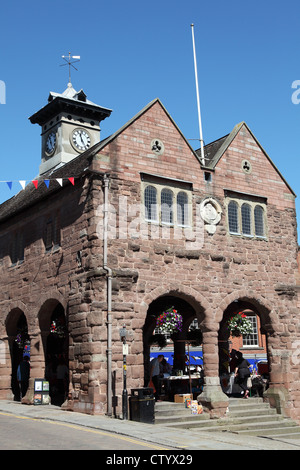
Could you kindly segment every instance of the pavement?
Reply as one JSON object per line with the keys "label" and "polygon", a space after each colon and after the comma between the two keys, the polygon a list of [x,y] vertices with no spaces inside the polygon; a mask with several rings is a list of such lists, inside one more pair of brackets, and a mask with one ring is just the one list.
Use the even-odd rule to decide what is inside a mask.
{"label": "pavement", "polygon": [[231,432],[211,432],[200,430],[171,429],[162,425],[141,423],[129,420],[124,420],[113,418],[107,416],[89,415],[77,412],[65,411],[58,407],[51,405],[27,405],[12,401],[4,400],[0,400],[0,414],[2,413],[34,419],[45,420],[86,427],[116,434],[134,439],[161,446],[161,449],[165,448],[174,449],[185,451],[208,450],[300,450],[300,439],[293,439],[287,438],[277,439],[241,435]]}

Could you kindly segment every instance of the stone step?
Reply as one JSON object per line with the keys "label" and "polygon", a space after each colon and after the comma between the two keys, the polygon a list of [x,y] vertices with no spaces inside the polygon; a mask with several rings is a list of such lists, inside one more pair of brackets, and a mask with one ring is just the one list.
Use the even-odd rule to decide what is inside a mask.
{"label": "stone step", "polygon": [[184,404],[180,404],[168,402],[155,403],[155,424],[160,424],[170,428],[189,429],[216,432],[230,432],[255,436],[285,437],[296,439],[300,438],[300,426],[296,422],[277,413],[275,409],[270,407],[269,403],[265,402],[259,397],[252,397],[247,400],[234,398],[230,398],[228,411],[226,417],[218,419],[210,419],[208,414],[204,413],[200,415],[192,415],[190,409],[186,408]]}
{"label": "stone step", "polygon": [[252,427],[248,425],[246,429],[236,429],[235,433],[236,432],[239,434],[245,434],[255,436],[270,436],[274,437],[290,435],[295,437],[300,436],[300,426],[288,419],[287,419],[282,422],[277,426],[268,426],[263,424],[255,428],[255,426]]}
{"label": "stone step", "polygon": [[235,409],[230,408],[228,413],[228,417],[234,417],[245,416],[245,414],[249,417],[254,417],[262,415],[275,415],[277,414],[276,409],[267,406],[265,407],[253,407],[245,408],[245,410],[243,410],[239,408],[233,408]]}
{"label": "stone step", "polygon": [[272,436],[272,438],[281,439],[290,439],[299,440],[300,442],[300,431],[291,433],[290,434],[287,428],[285,428],[285,430],[286,432],[282,434],[276,434]]}
{"label": "stone step", "polygon": [[215,430],[222,431],[246,430],[255,428],[255,429],[259,430],[271,427],[271,428],[282,427],[286,425],[283,421],[283,417],[279,415],[275,415],[271,416],[267,415],[265,416],[260,416],[255,419],[246,417],[213,419],[193,420],[188,419],[188,420],[177,421],[175,420],[166,424],[167,427],[181,427],[187,429],[196,428],[209,431]]}

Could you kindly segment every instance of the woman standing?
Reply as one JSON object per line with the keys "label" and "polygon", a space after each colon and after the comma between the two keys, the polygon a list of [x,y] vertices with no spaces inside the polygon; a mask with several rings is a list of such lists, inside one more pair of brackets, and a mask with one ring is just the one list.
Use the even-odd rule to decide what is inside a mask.
{"label": "woman standing", "polygon": [[245,359],[240,351],[239,350],[236,354],[237,363],[236,364],[235,373],[235,377],[237,377],[237,382],[242,389],[242,393],[243,395],[246,400],[249,396],[249,391],[247,385],[247,381],[251,374],[249,369],[250,363]]}

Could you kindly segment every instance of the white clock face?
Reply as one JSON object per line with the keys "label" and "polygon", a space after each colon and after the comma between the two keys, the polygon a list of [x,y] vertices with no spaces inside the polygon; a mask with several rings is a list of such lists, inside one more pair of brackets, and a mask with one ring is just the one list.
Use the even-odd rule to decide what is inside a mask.
{"label": "white clock face", "polygon": [[49,155],[53,154],[55,149],[56,143],[56,134],[53,132],[51,132],[48,136],[46,142],[46,147],[45,149],[47,154]]}
{"label": "white clock face", "polygon": [[89,134],[86,130],[82,129],[75,129],[72,134],[72,142],[74,146],[79,152],[87,150],[90,147],[91,143],[91,138]]}

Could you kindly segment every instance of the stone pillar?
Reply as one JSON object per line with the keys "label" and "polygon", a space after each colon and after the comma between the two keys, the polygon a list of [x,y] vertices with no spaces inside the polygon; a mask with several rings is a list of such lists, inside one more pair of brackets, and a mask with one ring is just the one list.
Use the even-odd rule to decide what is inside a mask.
{"label": "stone pillar", "polygon": [[13,395],[11,386],[12,374],[11,357],[10,355],[9,338],[5,337],[0,340],[0,399],[13,399]]}
{"label": "stone pillar", "polygon": [[220,384],[219,371],[219,359],[218,336],[218,331],[208,330],[203,331],[203,343],[202,347],[203,355],[204,377],[204,388],[202,393],[198,397],[198,402],[202,404],[204,411],[209,412],[212,419],[213,418],[218,418],[225,415],[229,402],[228,397],[223,392]]}
{"label": "stone pillar", "polygon": [[26,404],[33,404],[34,400],[34,380],[40,378],[44,378],[45,374],[45,362],[44,351],[41,331],[30,333],[30,338],[31,342],[30,347],[30,375],[29,386],[26,395],[22,398],[21,403]]}
{"label": "stone pillar", "polygon": [[267,399],[272,407],[276,408],[277,413],[287,415],[287,406],[289,399],[289,394],[288,390],[289,386],[290,356],[291,354],[289,350],[280,349],[281,340],[275,334],[268,337],[268,354],[270,378],[269,387],[264,394],[264,398]]}

